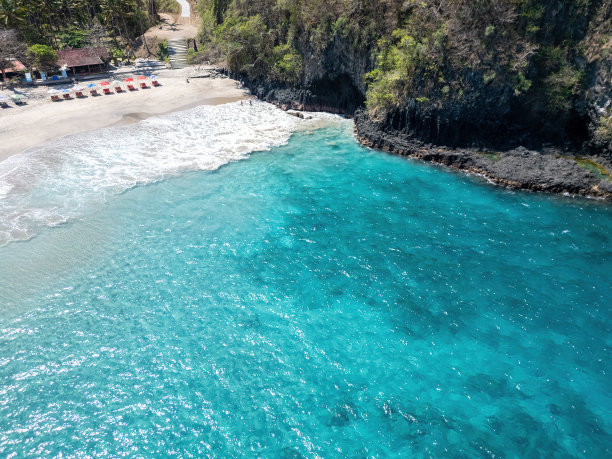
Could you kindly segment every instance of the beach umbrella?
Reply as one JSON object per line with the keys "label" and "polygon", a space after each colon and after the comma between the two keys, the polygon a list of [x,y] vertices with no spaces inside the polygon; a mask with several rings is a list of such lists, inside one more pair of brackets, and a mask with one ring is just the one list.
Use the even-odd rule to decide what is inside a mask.
{"label": "beach umbrella", "polygon": [[60,92],[65,93],[69,93],[72,91],[69,89],[64,89]]}
{"label": "beach umbrella", "polygon": [[149,77],[153,80],[156,80],[157,78],[157,76],[156,75],[152,75]]}
{"label": "beach umbrella", "polygon": [[84,88],[80,86],[76,85],[71,88],[76,91],[82,91]]}
{"label": "beach umbrella", "polygon": [[6,101],[6,97],[4,96],[0,96],[0,101]]}
{"label": "beach umbrella", "polygon": [[109,82],[105,81],[104,81],[99,84],[102,86],[109,86],[110,84]]}
{"label": "beach umbrella", "polygon": [[139,78],[137,79],[141,80],[145,80],[146,78],[146,76],[141,75],[137,77]]}
{"label": "beach umbrella", "polygon": [[114,81],[110,84],[113,86],[120,86],[121,84],[121,82],[117,80]]}
{"label": "beach umbrella", "polygon": [[58,90],[54,89],[49,89],[48,92],[48,94],[55,94],[59,92]]}
{"label": "beach umbrella", "polygon": [[96,84],[91,83],[87,85],[87,88],[93,88],[97,86]]}
{"label": "beach umbrella", "polygon": [[129,78],[125,79],[125,82],[134,82],[134,79],[132,78]]}

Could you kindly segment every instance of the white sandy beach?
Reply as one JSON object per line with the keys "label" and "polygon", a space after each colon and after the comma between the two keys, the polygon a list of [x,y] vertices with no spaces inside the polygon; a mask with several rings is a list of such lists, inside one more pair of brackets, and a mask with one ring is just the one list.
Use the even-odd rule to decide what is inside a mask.
{"label": "white sandy beach", "polygon": [[[10,108],[0,109],[0,161],[30,148],[69,134],[106,127],[119,123],[134,122],[152,116],[206,104],[219,104],[248,98],[248,93],[235,81],[228,78],[215,77],[210,69],[190,67],[179,70],[162,70],[156,73],[162,86],[110,95],[90,96],[88,91],[83,92],[89,96],[82,98],[52,102],[47,92],[49,88],[43,87],[17,90],[27,96],[27,105],[17,106],[11,102]],[[140,74],[138,69],[123,68],[116,78],[122,80],[130,76],[135,77]],[[98,84],[107,78],[78,83],[83,86],[91,82]],[[5,89],[0,94],[10,96],[13,92]],[[209,77],[197,78],[205,75]]]}

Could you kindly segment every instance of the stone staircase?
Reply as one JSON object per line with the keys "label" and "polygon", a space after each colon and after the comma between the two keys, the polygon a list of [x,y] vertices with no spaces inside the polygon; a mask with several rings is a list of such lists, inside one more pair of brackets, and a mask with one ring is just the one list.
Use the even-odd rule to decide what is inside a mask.
{"label": "stone staircase", "polygon": [[135,66],[138,71],[151,72],[162,70],[166,68],[166,64],[165,63],[153,60],[148,60],[141,59],[143,60],[136,60]]}
{"label": "stone staircase", "polygon": [[181,38],[182,39],[169,39],[167,43],[168,43],[168,49],[170,64],[173,69],[180,69],[186,67],[187,65],[186,57],[187,53],[187,47],[186,40]]}

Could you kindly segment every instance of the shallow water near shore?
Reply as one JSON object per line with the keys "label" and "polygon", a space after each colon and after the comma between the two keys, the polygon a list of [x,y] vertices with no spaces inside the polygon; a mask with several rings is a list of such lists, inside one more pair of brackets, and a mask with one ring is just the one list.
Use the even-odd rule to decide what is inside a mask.
{"label": "shallow water near shore", "polygon": [[[97,456],[328,457],[530,457],[610,457],[612,438],[611,354],[612,284],[612,207],[597,202],[506,191],[474,179],[360,147],[353,138],[350,122],[340,121],[326,128],[305,130],[293,125],[267,140],[233,154],[229,141],[223,160],[213,161],[219,128],[197,139],[210,147],[198,157],[200,168],[190,157],[139,182],[116,186],[99,163],[93,176],[106,198],[97,200],[85,182],[46,189],[44,179],[19,195],[28,204],[38,195],[59,207],[66,223],[49,228],[43,219],[29,229],[34,238],[0,248],[0,453],[41,456],[69,454]],[[154,122],[160,150],[183,115]],[[145,169],[136,145],[127,148],[135,176]],[[85,189],[78,211],[69,208],[73,186]],[[269,123],[285,117],[265,107]],[[71,173],[74,162],[67,162],[61,170]],[[263,139],[253,128],[252,139]]]}

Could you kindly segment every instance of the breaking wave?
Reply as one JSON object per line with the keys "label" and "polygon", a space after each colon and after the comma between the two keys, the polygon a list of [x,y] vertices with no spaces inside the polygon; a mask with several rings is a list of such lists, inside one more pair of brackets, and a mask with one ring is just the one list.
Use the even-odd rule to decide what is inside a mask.
{"label": "breaking wave", "polygon": [[293,132],[303,129],[313,129],[331,123],[338,123],[342,119],[334,115],[318,113],[299,118],[283,111],[270,104],[259,102],[247,105],[237,102],[216,106],[202,106],[186,111],[150,118],[133,125],[107,128],[65,137],[14,156],[0,163],[0,247],[12,241],[29,239],[45,226],[54,226],[89,213],[106,202],[109,195],[121,193],[135,186],[152,183],[188,171],[216,169],[225,164],[243,159],[250,153],[269,149],[286,143]]}

